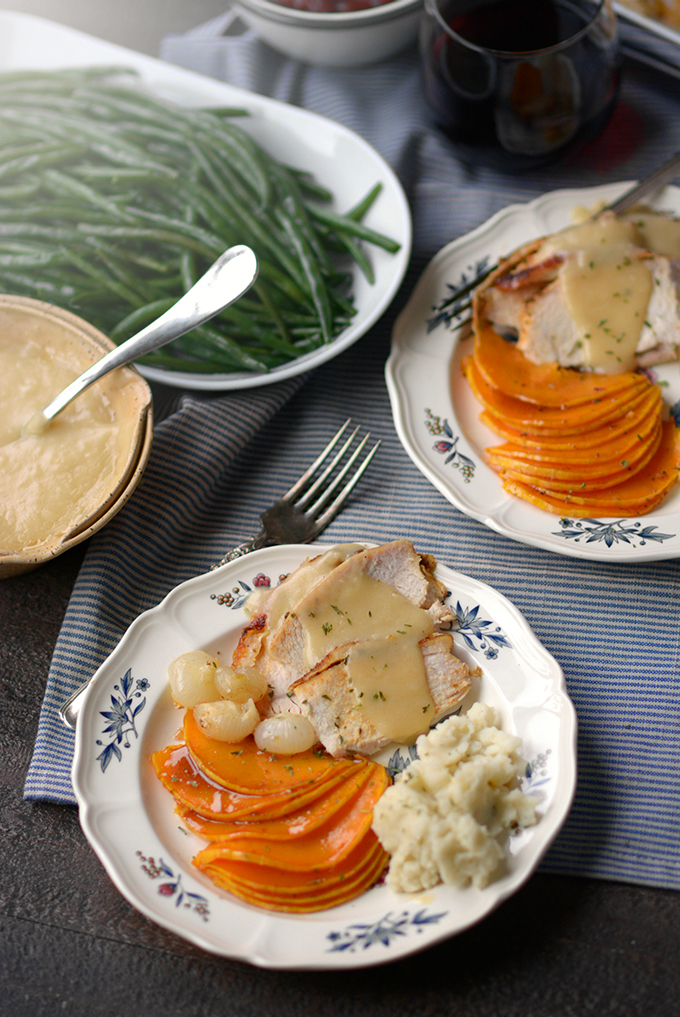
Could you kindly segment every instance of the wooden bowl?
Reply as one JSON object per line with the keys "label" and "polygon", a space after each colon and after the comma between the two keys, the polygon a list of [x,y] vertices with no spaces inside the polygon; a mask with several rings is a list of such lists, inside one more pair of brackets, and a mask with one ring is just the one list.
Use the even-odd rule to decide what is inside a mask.
{"label": "wooden bowl", "polygon": [[120,510],[139,483],[150,453],[153,425],[150,387],[134,368],[124,367],[110,373],[82,393],[53,421],[42,435],[21,437],[21,427],[36,410],[41,409],[79,374],[113,348],[114,344],[96,328],[64,309],[28,298],[0,294],[0,443],[0,579],[35,568],[97,532]]}

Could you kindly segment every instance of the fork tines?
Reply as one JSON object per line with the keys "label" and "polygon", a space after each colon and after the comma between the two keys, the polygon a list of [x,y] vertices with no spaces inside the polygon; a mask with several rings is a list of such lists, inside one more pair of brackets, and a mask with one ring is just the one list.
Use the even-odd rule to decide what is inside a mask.
{"label": "fork tines", "polygon": [[306,515],[314,519],[319,528],[325,527],[340,509],[367,468],[381,444],[379,439],[370,449],[353,474],[321,515],[317,515],[331,499],[340,485],[359,458],[369,441],[370,433],[366,434],[342,466],[343,457],[350,449],[360,429],[356,427],[343,442],[327,464],[325,464],[351,424],[349,417],[308,469],[284,496],[282,500],[295,503],[295,507],[306,512]]}

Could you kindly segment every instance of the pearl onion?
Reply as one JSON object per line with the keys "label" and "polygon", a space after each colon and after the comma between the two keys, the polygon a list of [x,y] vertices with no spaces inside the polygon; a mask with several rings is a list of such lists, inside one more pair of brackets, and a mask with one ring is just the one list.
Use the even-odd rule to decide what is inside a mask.
{"label": "pearl onion", "polygon": [[256,702],[266,695],[268,687],[266,678],[254,668],[243,668],[237,669],[224,665],[219,665],[215,673],[215,684],[221,696],[234,702],[241,703],[251,699]]}
{"label": "pearl onion", "polygon": [[295,754],[307,750],[313,746],[318,739],[315,731],[310,721],[304,716],[285,712],[275,715],[260,722],[254,730],[254,736],[257,747],[261,750],[287,755]]}
{"label": "pearl onion", "polygon": [[230,700],[222,700],[202,703],[194,707],[193,713],[197,724],[208,737],[221,741],[232,743],[240,742],[253,732],[260,719],[258,711],[252,699],[248,699],[245,703],[236,703]]}
{"label": "pearl onion", "polygon": [[217,700],[220,696],[214,680],[218,661],[203,651],[195,650],[181,655],[171,662],[168,668],[168,674],[172,697],[177,704],[186,708],[190,708],[200,703]]}

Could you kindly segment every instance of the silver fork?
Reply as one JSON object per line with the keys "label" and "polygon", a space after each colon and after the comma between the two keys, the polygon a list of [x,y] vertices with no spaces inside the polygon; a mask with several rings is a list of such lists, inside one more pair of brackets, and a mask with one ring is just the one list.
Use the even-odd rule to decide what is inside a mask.
{"label": "silver fork", "polygon": [[351,423],[351,418],[346,421],[311,465],[287,492],[261,515],[262,527],[258,534],[229,551],[220,561],[210,568],[215,569],[262,547],[282,544],[311,542],[325,529],[345,503],[353,489],[367,468],[382,442],[378,440],[368,452],[350,478],[339,491],[335,493],[362,453],[370,437],[370,433],[366,434],[342,465],[343,456],[349,452],[360,427],[354,429],[331,458],[331,454],[346,433]]}
{"label": "silver fork", "polygon": [[[371,435],[366,433],[352,452],[351,447],[359,431],[358,426],[348,435],[333,456],[332,453],[345,435],[351,423],[349,418],[342,426],[307,470],[282,498],[267,509],[261,516],[262,528],[257,535],[234,548],[210,569],[215,569],[262,547],[282,544],[311,542],[325,529],[345,503],[379,448],[380,440],[375,443],[337,494],[338,489],[363,452]],[[66,726],[75,730],[83,696],[90,682],[88,678],[59,709],[59,715]],[[349,457],[342,463],[347,452]]]}

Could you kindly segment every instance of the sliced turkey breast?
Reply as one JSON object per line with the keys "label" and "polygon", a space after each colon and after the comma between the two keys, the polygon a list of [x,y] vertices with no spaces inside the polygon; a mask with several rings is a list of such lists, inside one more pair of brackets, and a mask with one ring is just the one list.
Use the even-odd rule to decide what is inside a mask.
{"label": "sliced turkey breast", "polygon": [[[321,742],[329,753],[336,757],[355,752],[371,755],[388,745],[391,739],[382,735],[368,717],[352,686],[346,657],[335,652],[293,685],[296,700],[311,721]],[[420,642],[423,656],[427,681],[434,708],[434,716],[430,719],[430,723],[451,712],[463,699],[471,685],[469,668],[453,654],[453,639],[449,633],[436,633]]]}

